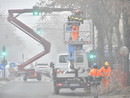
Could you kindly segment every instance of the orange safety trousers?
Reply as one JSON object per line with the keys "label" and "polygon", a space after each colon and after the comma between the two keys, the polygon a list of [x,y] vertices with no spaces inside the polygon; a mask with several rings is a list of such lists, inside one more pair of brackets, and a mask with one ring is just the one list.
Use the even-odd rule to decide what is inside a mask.
{"label": "orange safety trousers", "polygon": [[[109,88],[109,82],[110,84],[109,77],[110,79],[111,70],[110,65],[106,70],[103,66],[100,70],[101,72],[103,77],[105,78],[102,78],[102,80],[103,86],[107,88],[108,86]],[[106,78],[107,78],[107,79],[106,80]]]}
{"label": "orange safety trousers", "polygon": [[110,87],[109,86],[109,81],[110,83],[109,79],[107,79],[103,78],[102,81],[103,86],[106,88]]}

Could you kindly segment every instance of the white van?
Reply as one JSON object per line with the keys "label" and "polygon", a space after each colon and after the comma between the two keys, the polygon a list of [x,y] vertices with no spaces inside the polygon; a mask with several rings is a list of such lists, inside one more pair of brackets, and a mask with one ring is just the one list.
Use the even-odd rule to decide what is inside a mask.
{"label": "white van", "polygon": [[[77,52],[76,51],[74,58],[75,56],[74,60],[75,58],[74,62],[74,66],[76,69],[80,68],[79,72],[80,72],[84,71],[88,69],[88,62],[85,52],[81,51]],[[61,53],[57,55],[57,60],[55,64],[55,68],[59,68],[60,70],[64,72],[65,71],[70,70],[70,64],[68,60],[68,53]]]}

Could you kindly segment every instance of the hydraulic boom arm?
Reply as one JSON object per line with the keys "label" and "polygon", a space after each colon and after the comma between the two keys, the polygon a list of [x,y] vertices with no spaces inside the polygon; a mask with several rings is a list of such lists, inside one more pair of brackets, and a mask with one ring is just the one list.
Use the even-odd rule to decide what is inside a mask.
{"label": "hydraulic boom arm", "polygon": [[[50,42],[49,42],[37,34],[36,35],[35,31],[23,23],[19,20],[17,18],[20,14],[27,13],[32,13],[33,11],[33,9],[19,9],[17,10],[10,10],[8,11],[9,15],[8,17],[8,21],[21,30],[34,39],[38,42],[43,45],[44,49],[44,51],[38,54],[25,62],[19,66],[19,70],[24,70],[24,67],[28,65],[29,64],[30,64],[36,60],[50,52],[51,45]],[[53,8],[41,7],[40,9],[39,7],[39,12],[51,13],[54,12],[71,11],[72,13],[73,9],[65,8]]]}

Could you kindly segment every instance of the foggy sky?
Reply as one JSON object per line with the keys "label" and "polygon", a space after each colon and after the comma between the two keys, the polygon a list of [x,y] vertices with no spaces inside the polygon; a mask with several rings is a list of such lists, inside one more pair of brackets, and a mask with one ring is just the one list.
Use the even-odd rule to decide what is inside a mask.
{"label": "foggy sky", "polygon": [[34,4],[35,6],[35,3],[39,0],[0,0],[0,6],[1,10],[6,10],[7,12],[8,9],[12,9],[17,8],[15,9],[22,8],[29,8],[30,7],[31,8]]}
{"label": "foggy sky", "polygon": [[[3,23],[2,19],[1,21],[0,26],[1,26],[0,33],[0,40],[1,44],[0,47],[0,51],[1,51],[4,44],[8,53],[6,59],[9,61],[15,61],[19,62],[22,61],[22,54],[26,55],[24,57],[25,61],[26,60],[32,56],[33,56],[42,51],[43,51],[43,47],[38,43],[27,35],[8,22],[7,23],[8,10],[13,9],[19,9],[32,8],[38,0],[0,0],[0,11],[2,14],[5,22]],[[33,17],[31,20],[30,17],[24,17],[20,16],[20,20],[24,22],[26,24],[33,27],[35,26],[35,22],[38,20]],[[10,25],[13,30],[11,30],[7,29],[9,25]],[[14,29],[14,33],[12,32]],[[1,57],[0,60],[2,59]],[[33,18],[33,22],[32,20]],[[28,54],[29,53],[31,54]]]}
{"label": "foggy sky", "polygon": [[[6,45],[8,52],[9,50],[8,56],[8,60],[17,61],[22,61],[22,54],[24,54],[24,59],[26,60],[44,50],[43,46],[41,45],[33,39],[31,38],[23,32],[11,24],[12,28],[16,29],[15,30],[14,34],[12,35],[10,31],[5,27],[5,29],[1,31],[0,32],[4,37],[6,37],[9,35],[10,35],[6,40],[3,38],[1,42],[3,43],[0,46],[0,51],[2,48],[4,43],[4,45]],[[65,52],[67,49],[67,45],[64,45],[63,36],[63,27],[64,23],[67,19],[68,15],[62,14],[58,15],[58,13],[56,16],[50,15],[52,16],[47,16],[44,20],[40,21],[44,24],[42,24],[43,32],[42,37],[43,37],[47,40],[52,43],[51,53],[47,54],[47,56],[45,56],[40,60],[47,61],[55,61],[56,57],[56,54],[59,52]],[[10,9],[19,9],[32,8],[32,6],[34,6],[37,1],[38,0],[3,0],[5,1],[0,0],[0,12],[4,12],[5,14],[5,20],[7,20],[7,15],[8,15],[7,11]],[[27,25],[35,30],[36,24],[39,18],[38,17],[34,17],[30,15],[20,15],[19,17],[20,21],[22,21]],[[10,24],[9,22],[6,23]],[[14,37],[15,36],[17,37]]]}
{"label": "foggy sky", "polygon": [[[0,32],[3,36],[3,38],[1,40],[2,44],[0,45],[0,49],[1,51],[4,44],[7,50],[8,54],[8,56],[6,58],[9,60],[7,61],[12,61],[17,62],[22,61],[22,54],[24,54],[24,60],[26,60],[35,55],[39,53],[44,50],[43,46],[41,45],[33,39],[31,38],[23,32],[8,22],[6,22],[8,25],[12,25],[10,26],[15,29],[15,32],[13,33],[7,29],[6,30],[6,26],[1,23],[4,29],[0,31]],[[56,22],[58,23],[57,20],[54,20],[53,23],[49,23],[51,25],[49,25],[43,24],[46,30],[43,32],[46,33],[42,36],[47,40],[52,43],[51,54],[50,53],[45,56],[40,60],[47,61],[47,60],[50,61],[52,60],[47,58],[54,58],[55,60],[55,57],[57,49],[60,49],[62,51],[61,49],[64,47],[63,40],[63,31],[53,31],[51,30],[49,31],[50,28],[47,27],[51,27],[55,29],[56,26],[57,28],[60,24],[60,28],[62,29],[64,20],[60,21],[59,20],[59,18],[55,17],[55,19],[57,18],[59,22],[59,24],[59,25],[52,24]],[[21,9],[32,8],[38,0],[3,0],[5,1],[0,0],[0,12],[3,12],[5,16],[4,17],[6,21],[7,21],[7,17],[8,13],[7,11],[10,9]],[[34,17],[30,15],[31,16],[25,15],[20,15],[19,17],[20,21],[22,21],[27,25],[30,27],[35,29],[36,24],[39,18],[38,17]],[[59,42],[61,42],[62,43],[58,46],[55,45]],[[47,17],[46,20],[48,20],[51,18]],[[56,38],[52,35],[55,34]],[[51,19],[50,21],[52,22]],[[61,37],[58,36],[60,35]],[[62,19],[64,19],[63,17]],[[48,21],[47,23],[48,24]],[[63,23],[60,23],[61,22]]]}

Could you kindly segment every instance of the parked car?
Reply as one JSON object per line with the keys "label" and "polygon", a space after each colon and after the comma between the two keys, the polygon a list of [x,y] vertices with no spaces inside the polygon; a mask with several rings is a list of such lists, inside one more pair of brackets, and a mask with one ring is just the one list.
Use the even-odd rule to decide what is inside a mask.
{"label": "parked car", "polygon": [[49,64],[47,63],[35,63],[35,71],[39,72],[43,74],[51,76],[50,75],[50,69],[51,71]]}

